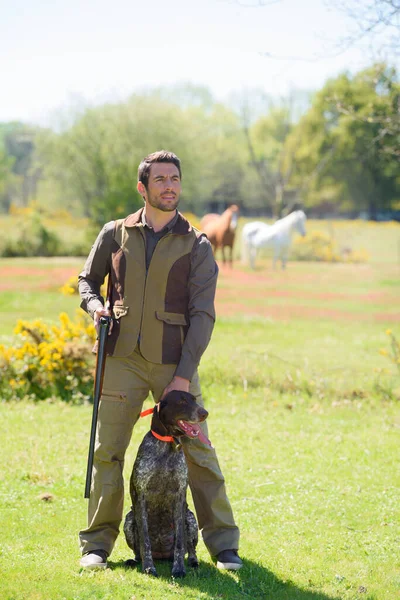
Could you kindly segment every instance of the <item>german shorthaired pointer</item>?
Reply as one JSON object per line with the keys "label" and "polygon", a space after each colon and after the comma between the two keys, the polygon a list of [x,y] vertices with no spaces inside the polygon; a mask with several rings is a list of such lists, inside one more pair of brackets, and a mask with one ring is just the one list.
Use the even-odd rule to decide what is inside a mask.
{"label": "german shorthaired pointer", "polygon": [[[194,396],[189,393],[178,391],[172,391],[152,409],[143,412],[141,416],[152,413],[151,431],[146,434],[138,450],[130,481],[130,492],[132,503],[131,511],[125,516],[124,531],[128,546],[134,551],[135,561],[142,561],[142,571],[157,577],[153,559],[173,559],[172,576],[176,578],[185,576],[184,556],[188,552],[188,566],[198,567],[196,552],[198,537],[198,526],[194,515],[188,508],[186,500],[188,481],[187,463],[179,441],[181,437],[198,438],[201,442],[211,445],[199,426],[208,416],[207,411],[196,403]],[[134,564],[131,559],[128,564]]]}

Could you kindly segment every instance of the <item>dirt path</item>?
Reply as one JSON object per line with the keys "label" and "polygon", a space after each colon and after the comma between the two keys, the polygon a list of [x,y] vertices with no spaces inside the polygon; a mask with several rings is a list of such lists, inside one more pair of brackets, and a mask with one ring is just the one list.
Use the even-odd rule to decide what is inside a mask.
{"label": "dirt path", "polygon": [[[380,273],[369,265],[308,265],[295,263],[286,272],[266,270],[250,272],[238,264],[232,269],[220,265],[220,273],[216,299],[217,312],[219,316],[252,315],[278,320],[288,320],[292,318],[315,319],[324,319],[342,321],[357,320],[361,321],[400,322],[400,312],[394,315],[387,310],[400,303],[400,295],[395,293],[397,288],[378,289]],[[80,268],[72,261],[71,265],[53,264],[49,261],[45,266],[0,264],[0,291],[15,290],[22,286],[22,290],[43,292],[58,289],[78,273]],[[337,302],[372,303],[382,306],[382,310],[374,312],[353,311],[325,305],[331,301]],[[352,281],[360,277],[372,290],[365,292],[349,291]],[[283,298],[282,305],[274,303],[266,305],[269,299]],[[298,303],[289,305],[284,303],[284,299],[296,299]],[[327,292],[324,287],[331,288]],[[316,301],[321,301],[320,307]]]}

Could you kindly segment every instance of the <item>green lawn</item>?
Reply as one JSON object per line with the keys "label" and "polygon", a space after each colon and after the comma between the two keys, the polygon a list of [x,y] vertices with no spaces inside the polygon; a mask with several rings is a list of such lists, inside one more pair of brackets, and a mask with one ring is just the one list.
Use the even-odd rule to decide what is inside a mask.
{"label": "green lawn", "polygon": [[[398,229],[378,224],[357,233],[359,239],[383,250],[365,265],[346,265],[290,263],[286,272],[273,272],[266,257],[254,273],[236,264],[233,270],[221,269],[217,294],[218,318],[214,335],[200,366],[204,397],[209,414],[210,436],[217,450],[241,536],[240,552],[245,566],[237,573],[218,573],[201,541],[198,548],[200,568],[180,581],[171,580],[169,564],[156,565],[161,577],[152,580],[137,569],[127,570],[123,561],[131,556],[122,534],[119,538],[107,572],[92,573],[80,571],[77,532],[86,522],[86,501],[83,496],[91,412],[91,406],[57,402],[25,403],[0,403],[0,437],[3,449],[0,455],[0,526],[4,533],[0,561],[0,598],[10,600],[78,599],[155,600],[253,600],[393,600],[400,597],[400,577],[398,501],[400,482],[398,455],[400,424],[400,371],[380,350],[390,351],[388,328],[400,339],[399,304],[399,265],[395,248]],[[57,320],[61,310],[73,315],[79,303],[77,297],[65,297],[57,291],[67,277],[80,271],[84,259],[57,260],[0,260],[3,287],[0,296],[0,343],[13,343],[12,332],[17,318]],[[136,426],[124,470],[128,478],[138,445],[149,424],[143,419]],[[22,286],[12,274],[26,268]]]}
{"label": "green lawn", "polygon": [[[6,441],[1,460],[1,525],[5,535],[1,549],[0,574],[0,597],[10,599],[108,598],[123,599],[217,599],[265,598],[311,600],[358,598],[359,590],[366,588],[367,593],[360,597],[392,600],[400,595],[398,544],[400,533],[398,519],[398,491],[400,483],[397,462],[400,415],[397,405],[383,402],[379,406],[360,401],[331,403],[304,402],[289,395],[261,398],[236,387],[217,385],[206,389],[210,434],[219,456],[235,514],[242,533],[241,552],[246,566],[237,574],[219,573],[214,567],[201,541],[199,545],[200,568],[182,581],[171,581],[168,564],[159,566],[160,578],[154,581],[137,570],[126,570],[122,562],[131,556],[122,535],[111,558],[111,568],[105,573],[86,573],[79,570],[77,532],[85,523],[86,502],[83,498],[85,468],[91,407],[62,404],[0,404],[0,436]],[[129,475],[137,444],[149,425],[142,421],[135,430],[126,466]],[[51,501],[44,500],[42,494],[51,494]]]}

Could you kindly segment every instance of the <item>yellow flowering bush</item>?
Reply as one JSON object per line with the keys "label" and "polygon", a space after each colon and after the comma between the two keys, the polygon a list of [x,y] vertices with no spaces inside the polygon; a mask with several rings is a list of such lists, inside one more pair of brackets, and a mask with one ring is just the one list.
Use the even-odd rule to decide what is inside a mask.
{"label": "yellow flowering bush", "polygon": [[64,295],[77,295],[78,293],[78,277],[76,276],[71,276],[64,284],[60,289],[60,292]]}
{"label": "yellow flowering bush", "polygon": [[[79,295],[78,284],[78,276],[71,276],[64,284],[59,290],[63,295]],[[108,277],[106,277],[104,284],[100,287],[100,292],[104,299],[107,292],[107,287]]]}
{"label": "yellow flowering bush", "polygon": [[366,252],[362,250],[355,251],[349,248],[346,248],[339,252],[334,241],[329,234],[319,231],[313,231],[303,237],[299,236],[295,238],[292,248],[292,258],[296,260],[332,262],[347,262],[354,263],[365,262],[369,259]]}
{"label": "yellow flowering bush", "polygon": [[390,349],[381,348],[379,352],[381,355],[385,356],[389,359],[391,363],[395,365],[400,375],[400,344],[399,342],[393,333],[389,328],[386,332],[390,339]]}
{"label": "yellow flowering bush", "polygon": [[198,229],[200,229],[200,218],[195,215],[194,213],[190,212],[182,212],[183,216],[191,223],[191,225]]}
{"label": "yellow flowering bush", "polygon": [[35,400],[57,397],[67,400],[80,401],[90,398],[93,385],[93,357],[91,350],[96,337],[95,329],[91,320],[83,313],[73,322],[66,313],[61,313],[59,317],[60,325],[49,325],[38,319],[30,322],[19,320],[14,330],[17,342],[10,347],[0,346],[0,395],[2,399],[20,399],[28,397]]}

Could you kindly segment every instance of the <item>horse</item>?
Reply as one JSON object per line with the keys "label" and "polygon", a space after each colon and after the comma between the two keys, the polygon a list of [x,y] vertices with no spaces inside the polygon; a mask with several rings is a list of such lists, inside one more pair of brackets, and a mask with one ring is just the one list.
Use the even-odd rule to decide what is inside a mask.
{"label": "horse", "polygon": [[255,269],[255,261],[258,249],[263,247],[272,246],[274,250],[273,263],[275,269],[280,258],[281,266],[285,270],[293,230],[299,232],[302,236],[306,236],[306,214],[301,210],[297,210],[278,220],[271,225],[259,221],[246,223],[242,230],[242,262],[249,262],[251,268]]}
{"label": "horse", "polygon": [[229,247],[229,263],[232,267],[233,257],[233,248],[238,219],[239,210],[238,206],[234,204],[230,206],[220,215],[213,213],[206,214],[200,221],[200,230],[206,234],[213,248],[214,256],[218,248],[221,248],[223,262],[225,265],[225,247]]}

